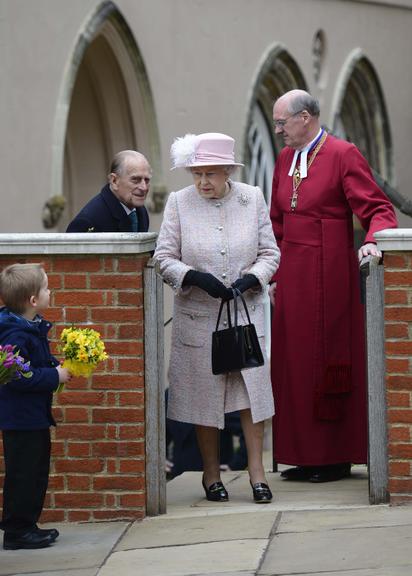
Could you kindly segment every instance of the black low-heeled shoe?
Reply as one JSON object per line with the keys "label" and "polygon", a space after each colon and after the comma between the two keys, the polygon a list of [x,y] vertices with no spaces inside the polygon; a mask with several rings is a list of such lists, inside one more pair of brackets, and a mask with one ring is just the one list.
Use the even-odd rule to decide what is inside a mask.
{"label": "black low-heeled shoe", "polygon": [[3,548],[6,550],[31,549],[36,549],[48,547],[55,541],[50,534],[45,534],[39,533],[35,530],[32,530],[24,534],[15,534],[5,533],[3,540]]}
{"label": "black low-heeled shoe", "polygon": [[317,471],[316,467],[310,466],[298,466],[289,468],[280,472],[280,476],[283,480],[296,481],[306,481]]}
{"label": "black low-heeled shoe", "polygon": [[213,483],[207,488],[204,482],[204,480],[202,477],[202,484],[205,491],[206,496],[207,500],[217,502],[227,502],[229,499],[228,493],[225,488],[222,482],[217,482]]}
{"label": "black low-heeled shoe", "polygon": [[59,532],[58,530],[53,528],[49,529],[42,529],[36,526],[35,529],[35,531],[39,534],[44,536],[48,536],[49,535],[54,542],[59,536]]}
{"label": "black low-heeled shoe", "polygon": [[254,484],[250,483],[253,491],[253,498],[256,503],[270,503],[273,497],[272,493],[268,485],[264,483],[259,482]]}
{"label": "black low-heeled shoe", "polygon": [[340,464],[321,466],[316,469],[309,479],[309,482],[318,483],[336,481],[349,477],[351,474],[351,463],[343,463]]}

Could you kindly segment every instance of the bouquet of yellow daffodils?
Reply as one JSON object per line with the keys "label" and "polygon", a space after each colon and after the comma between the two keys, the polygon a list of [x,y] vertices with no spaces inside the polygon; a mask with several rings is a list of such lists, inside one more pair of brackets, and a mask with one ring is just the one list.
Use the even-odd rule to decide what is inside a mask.
{"label": "bouquet of yellow daffodils", "polygon": [[62,330],[60,337],[61,343],[60,350],[64,357],[63,367],[67,368],[72,375],[87,377],[91,375],[96,368],[99,362],[106,360],[109,357],[105,351],[105,346],[98,332],[89,328],[79,328],[71,327]]}

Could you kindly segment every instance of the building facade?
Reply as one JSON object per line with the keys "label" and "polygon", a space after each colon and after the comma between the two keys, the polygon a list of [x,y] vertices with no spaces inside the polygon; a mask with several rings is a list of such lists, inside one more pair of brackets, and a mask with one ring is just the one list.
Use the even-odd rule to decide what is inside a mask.
{"label": "building facade", "polygon": [[[3,187],[0,232],[64,231],[68,221],[104,184],[112,155],[120,149],[137,148],[149,158],[154,170],[152,193],[149,200],[153,231],[158,229],[167,192],[187,184],[185,172],[170,172],[169,149],[174,137],[190,132],[222,131],[236,138],[237,154],[246,167],[238,177],[261,186],[269,197],[272,171],[280,146],[270,126],[274,98],[294,87],[306,88],[321,100],[322,122],[337,134],[356,143],[379,174],[405,197],[411,199],[409,133],[412,123],[412,69],[410,65],[412,10],[412,0],[141,0],[70,0],[0,0],[0,123],[2,130],[0,161]],[[410,217],[400,215],[401,225],[410,226]]]}

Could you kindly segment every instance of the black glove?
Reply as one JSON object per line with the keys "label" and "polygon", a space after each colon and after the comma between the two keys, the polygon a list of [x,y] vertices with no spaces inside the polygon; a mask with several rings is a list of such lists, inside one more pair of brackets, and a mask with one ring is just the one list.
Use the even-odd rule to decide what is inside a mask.
{"label": "black glove", "polygon": [[225,300],[229,299],[232,295],[232,291],[213,275],[209,273],[206,273],[193,270],[189,270],[183,279],[182,286],[189,286],[191,285],[196,286],[207,292],[212,298],[221,298]]}
{"label": "black glove", "polygon": [[257,286],[259,286],[259,282],[255,275],[251,274],[246,274],[246,275],[242,277],[237,279],[231,286],[236,289],[240,291],[242,293],[251,288]]}

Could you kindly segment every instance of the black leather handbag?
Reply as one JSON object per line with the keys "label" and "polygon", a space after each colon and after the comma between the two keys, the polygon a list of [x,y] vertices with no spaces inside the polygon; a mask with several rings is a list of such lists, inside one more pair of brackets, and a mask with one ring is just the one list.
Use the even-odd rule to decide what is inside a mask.
{"label": "black leather handbag", "polygon": [[[222,299],[219,311],[216,327],[216,331],[212,333],[212,373],[216,375],[262,366],[264,363],[264,359],[257,335],[255,325],[251,323],[249,312],[243,295],[238,290],[233,289],[233,296],[234,319],[232,324],[230,301],[226,302],[227,309],[228,329],[218,330],[223,308],[225,303]],[[238,325],[238,302],[239,298],[243,304],[247,316],[248,324],[244,325]]]}

